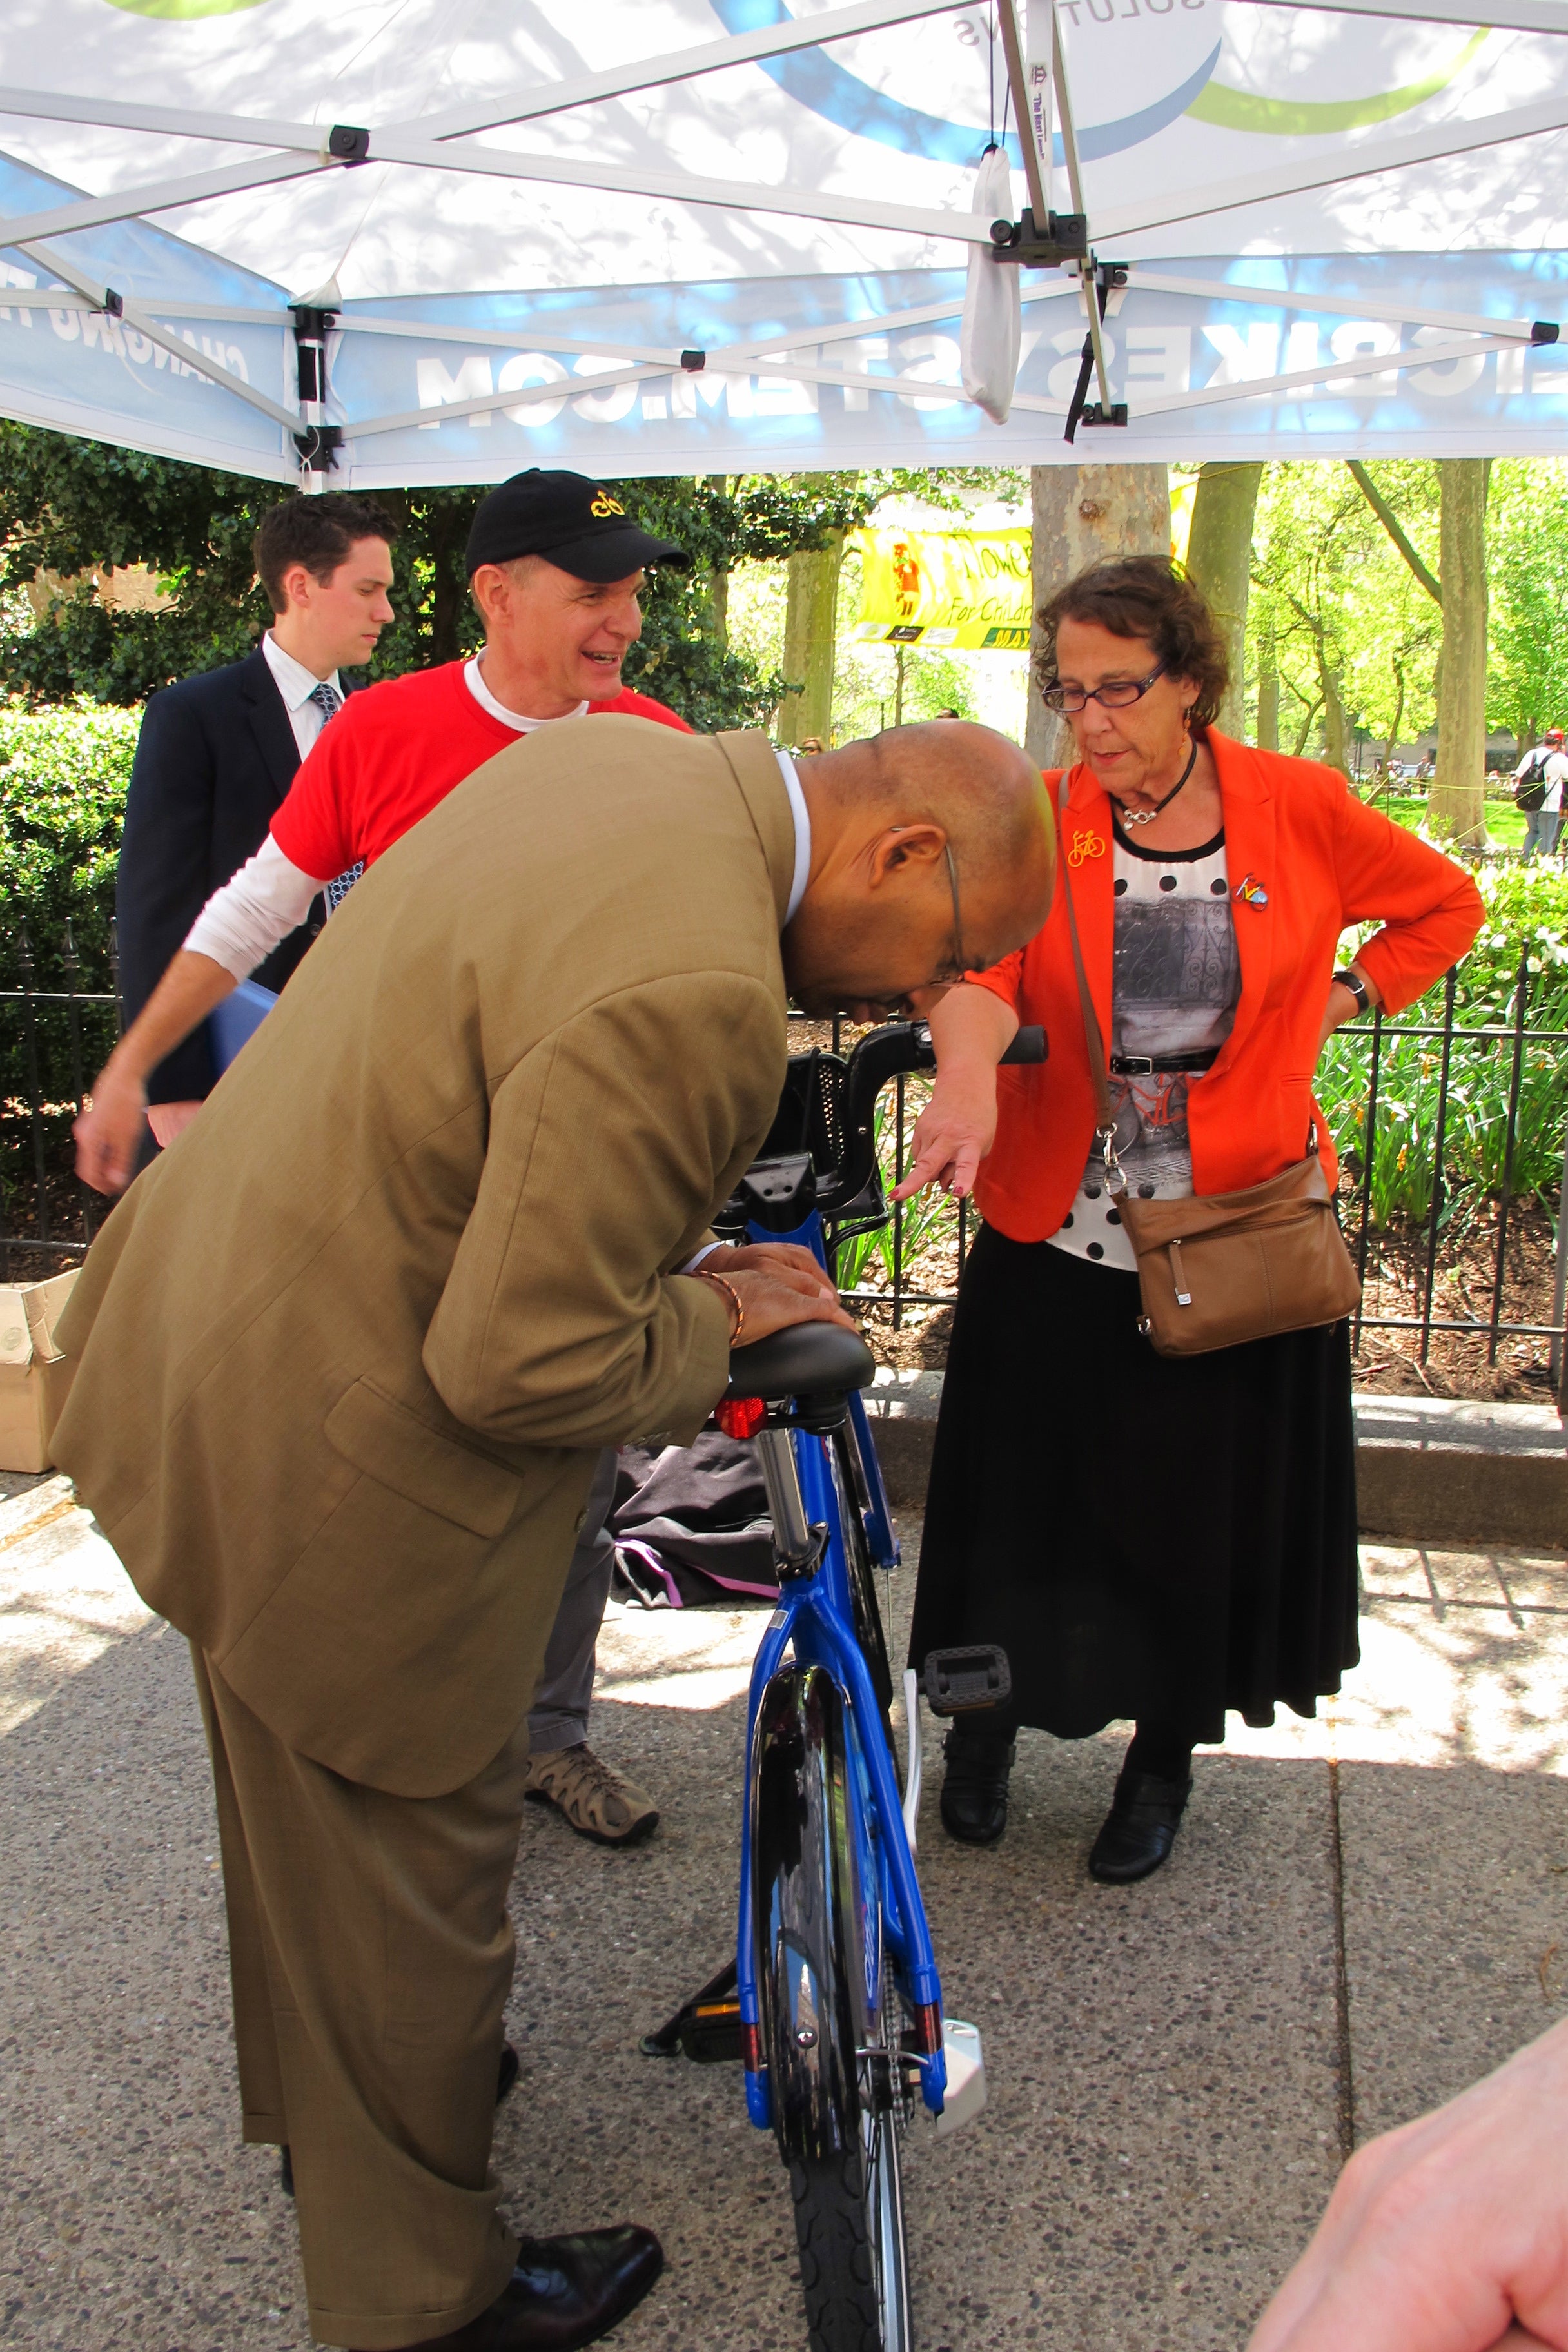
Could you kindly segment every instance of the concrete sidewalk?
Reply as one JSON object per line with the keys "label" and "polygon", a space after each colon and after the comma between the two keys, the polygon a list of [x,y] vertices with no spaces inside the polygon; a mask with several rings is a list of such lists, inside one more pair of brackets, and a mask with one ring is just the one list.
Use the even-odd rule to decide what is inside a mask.
{"label": "concrete sidewalk", "polygon": [[[1325,1720],[1247,1734],[1199,1760],[1194,1801],[1171,1866],[1139,1889],[1095,1887],[1082,1865],[1117,1769],[1119,1737],[1068,1746],[1025,1735],[1007,1839],[980,1855],[954,1848],[936,1823],[937,1738],[928,1738],[922,1867],[950,2009],[984,2032],[992,2104],[971,2131],[940,2145],[917,2129],[907,2160],[919,2352],[1035,2345],[1068,2352],[1234,2351],[1320,2213],[1345,2147],[1452,2093],[1562,2014],[1568,1973],[1568,1568],[1563,1560],[1367,1549],[1365,1662]],[[142,1612],[107,1549],[55,1480],[0,1507],[0,1870],[11,1932],[0,2021],[0,2344],[76,2352],[304,2352],[293,2227],[268,2155],[238,2143],[230,2069],[221,1892],[201,1738],[183,1643]],[[733,2071],[641,2059],[636,2041],[721,1959],[732,1920],[743,1682],[760,1613],[616,1614],[605,1640],[597,1745],[637,1769],[667,1809],[655,1842],[628,1855],[583,1846],[552,1814],[529,1809],[515,1889],[520,1955],[510,2027],[524,2074],[499,2125],[495,2159],[519,2223],[541,2231],[637,2216],[660,2229],[671,2267],[649,2303],[613,2339],[628,2352],[796,2352],[804,2345],[787,2195],[772,2143],[750,2130]],[[889,1595],[901,1626],[913,1584],[906,1564]]]}

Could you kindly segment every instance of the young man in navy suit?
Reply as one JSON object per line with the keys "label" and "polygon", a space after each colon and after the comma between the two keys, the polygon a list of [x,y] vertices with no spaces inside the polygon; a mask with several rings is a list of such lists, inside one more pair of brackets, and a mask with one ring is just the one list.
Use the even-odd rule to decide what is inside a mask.
{"label": "young man in navy suit", "polygon": [[[351,689],[340,671],[365,664],[391,619],[393,521],[373,499],[342,494],[295,497],[268,509],[254,539],[257,568],[275,616],[260,646],[242,661],[180,681],[150,699],[142,723],[128,797],[116,900],[121,990],[128,1026],[138,1016],[209,898],[258,851],[301,761]],[[216,1080],[204,1024],[158,1066],[148,1082],[147,1122],[157,1143],[166,1145],[189,1123]],[[263,986],[280,991],[322,924],[320,897],[306,919],[278,946],[254,975]]]}

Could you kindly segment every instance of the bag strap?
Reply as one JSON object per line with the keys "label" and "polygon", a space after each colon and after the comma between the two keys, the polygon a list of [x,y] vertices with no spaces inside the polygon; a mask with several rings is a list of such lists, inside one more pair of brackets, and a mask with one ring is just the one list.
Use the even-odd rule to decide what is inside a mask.
{"label": "bag strap", "polygon": [[[1115,1151],[1116,1118],[1110,1101],[1103,1039],[1085,969],[1070,882],[1065,875],[1062,883],[1098,1119],[1096,1136],[1105,1169],[1107,1193],[1116,1198],[1125,1192],[1125,1179]],[[1066,772],[1058,785],[1058,805],[1061,820],[1058,839],[1065,829],[1072,772]]]}

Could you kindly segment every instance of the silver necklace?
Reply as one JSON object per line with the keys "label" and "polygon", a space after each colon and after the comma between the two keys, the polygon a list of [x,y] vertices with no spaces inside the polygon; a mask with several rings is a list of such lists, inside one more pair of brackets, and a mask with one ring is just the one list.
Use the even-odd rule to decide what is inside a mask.
{"label": "silver necklace", "polygon": [[1183,789],[1194,770],[1199,744],[1194,740],[1185,766],[1179,780],[1168,793],[1151,809],[1133,813],[1123,806],[1117,811],[1121,820],[1126,825],[1145,826],[1156,819],[1171,803]]}

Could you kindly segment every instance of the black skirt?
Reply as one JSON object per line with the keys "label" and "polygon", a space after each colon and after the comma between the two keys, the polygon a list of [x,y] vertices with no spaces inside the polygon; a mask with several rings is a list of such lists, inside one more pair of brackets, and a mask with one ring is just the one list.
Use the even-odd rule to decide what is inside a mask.
{"label": "black skirt", "polygon": [[1357,1662],[1358,1565],[1349,1332],[1346,1323],[1256,1341],[1181,1361],[1161,1358],[1138,1331],[1138,1277],[983,1228],[962,1281],[934,1453],[910,1650],[917,1666],[933,1646],[1000,1643],[1012,1664],[1015,1722],[1079,1738],[1120,1717],[1178,1725],[1204,1742],[1222,1741],[1226,1709],[1268,1727],[1279,1700],[1307,1717]]}

